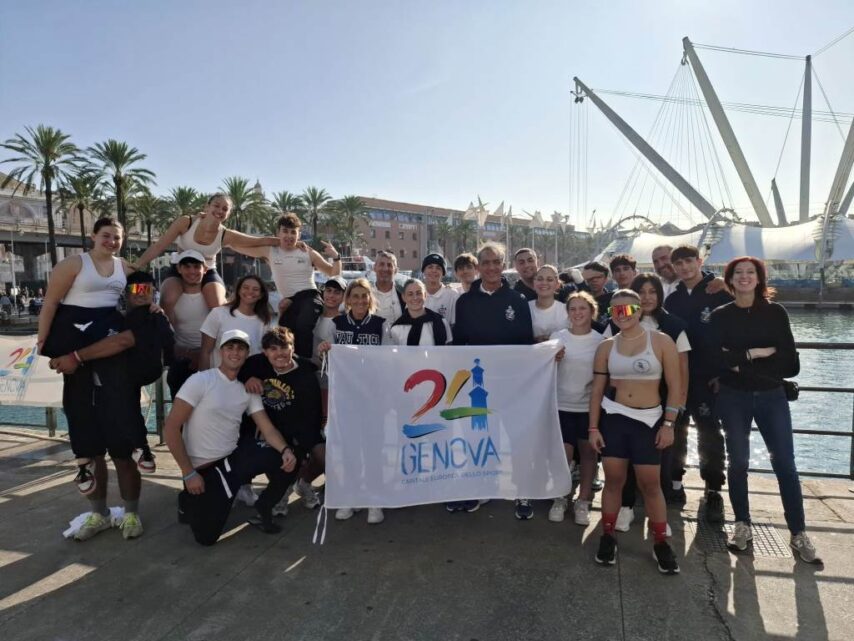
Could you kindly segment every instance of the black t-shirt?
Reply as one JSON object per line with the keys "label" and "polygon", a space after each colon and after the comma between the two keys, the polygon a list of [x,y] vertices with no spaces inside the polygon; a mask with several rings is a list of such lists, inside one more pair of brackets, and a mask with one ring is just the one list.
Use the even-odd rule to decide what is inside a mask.
{"label": "black t-shirt", "polygon": [[135,346],[128,351],[129,372],[138,386],[147,385],[157,380],[162,373],[164,365],[171,365],[174,359],[174,332],[166,316],[160,313],[151,313],[147,307],[139,307],[129,310],[125,319],[125,329],[130,331],[134,334]]}
{"label": "black t-shirt", "polygon": [[304,450],[309,449],[319,441],[322,419],[321,393],[316,373],[317,367],[309,361],[294,357],[297,367],[278,375],[264,353],[249,357],[239,372],[238,379],[244,383],[251,378],[258,378],[263,382],[264,390],[261,396],[265,410],[272,423],[282,434],[291,446]]}

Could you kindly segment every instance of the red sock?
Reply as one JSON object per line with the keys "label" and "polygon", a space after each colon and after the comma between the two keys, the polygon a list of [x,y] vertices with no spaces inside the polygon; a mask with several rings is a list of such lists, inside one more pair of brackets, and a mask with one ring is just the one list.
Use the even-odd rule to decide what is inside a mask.
{"label": "red sock", "polygon": [[615,526],[617,518],[617,513],[602,513],[602,524],[603,534],[608,535],[614,536],[615,530]]}
{"label": "red sock", "polygon": [[651,522],[650,526],[653,533],[654,539],[655,544],[661,543],[666,541],[666,534],[667,522]]}

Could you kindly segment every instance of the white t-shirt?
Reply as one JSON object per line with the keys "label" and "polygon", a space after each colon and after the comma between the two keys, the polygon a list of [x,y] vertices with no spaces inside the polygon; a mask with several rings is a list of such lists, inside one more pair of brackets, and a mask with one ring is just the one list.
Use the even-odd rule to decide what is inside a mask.
{"label": "white t-shirt", "polygon": [[187,452],[194,467],[224,458],[229,455],[236,449],[242,416],[247,410],[250,415],[264,409],[260,396],[247,394],[243,384],[236,380],[231,380],[217,368],[198,372],[189,377],[178,392],[177,397],[190,404],[194,409],[183,430],[183,438]]}
{"label": "white t-shirt", "polygon": [[457,291],[448,286],[443,286],[434,294],[426,293],[425,303],[425,307],[441,315],[452,326],[455,322],[455,304],[460,295]]}
{"label": "white t-shirt", "polygon": [[247,316],[235,308],[232,316],[228,305],[214,308],[208,315],[200,328],[200,332],[214,339],[214,349],[211,356],[211,368],[217,368],[221,362],[220,352],[216,346],[221,336],[228,330],[239,329],[247,333],[250,338],[250,356],[259,353],[261,349],[261,341],[265,332],[268,328],[258,316]]}
{"label": "white t-shirt", "polygon": [[551,334],[549,338],[559,340],[565,348],[565,355],[558,365],[557,388],[557,405],[559,410],[570,412],[588,412],[593,380],[593,365],[595,353],[600,343],[604,339],[603,335],[594,330],[585,335],[576,335],[571,333],[569,329],[563,329]]}
{"label": "white t-shirt", "polygon": [[284,250],[279,247],[271,247],[268,260],[271,269],[272,277],[278,291],[283,298],[288,298],[300,291],[316,289],[314,278],[314,272],[311,260],[311,253],[300,249]]}
{"label": "white t-shirt", "polygon": [[373,295],[376,301],[377,308],[375,314],[383,318],[390,323],[395,322],[402,314],[402,309],[396,288],[393,285],[389,292],[383,293],[373,286]]}
{"label": "white t-shirt", "polygon": [[313,333],[313,352],[312,361],[319,367],[321,363],[321,359],[318,353],[318,346],[323,342],[334,343],[335,329],[336,329],[332,318],[328,317],[320,316],[317,321]]}
{"label": "white t-shirt", "polygon": [[536,305],[536,300],[528,301],[531,312],[533,329],[533,333],[535,340],[541,340],[562,329],[568,329],[569,324],[567,312],[564,305],[556,301],[546,310],[539,309]]}
{"label": "white t-shirt", "polygon": [[[389,339],[391,343],[395,345],[406,346],[411,326],[409,325],[396,325],[389,328]],[[422,329],[419,344],[421,346],[432,346],[436,345],[431,323],[425,323]],[[447,319],[443,319],[448,343],[452,342],[452,331],[449,323]]]}
{"label": "white t-shirt", "polygon": [[187,349],[199,349],[201,345],[201,335],[200,330],[209,313],[202,292],[192,294],[184,293],[180,295],[175,305],[173,314],[174,318],[173,327],[176,346]]}
{"label": "white t-shirt", "polygon": [[663,289],[663,296],[665,301],[669,295],[674,292],[680,281],[678,279],[673,281],[671,284],[662,279],[661,281]]}

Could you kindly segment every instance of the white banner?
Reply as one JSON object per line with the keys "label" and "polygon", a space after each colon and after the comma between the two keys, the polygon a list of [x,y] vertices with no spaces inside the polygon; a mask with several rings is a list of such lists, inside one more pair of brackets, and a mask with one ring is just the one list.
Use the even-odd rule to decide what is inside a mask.
{"label": "white banner", "polygon": [[36,352],[37,335],[19,336],[0,336],[0,405],[26,405],[44,407],[61,407],[62,401],[63,377],[48,367],[49,359],[45,357],[39,357]]}
{"label": "white banner", "polygon": [[353,507],[394,507],[473,499],[545,499],[566,495],[572,486],[559,428],[555,389],[557,340],[532,346],[411,347],[334,345],[330,354],[329,419],[327,429],[326,506],[330,508]]}

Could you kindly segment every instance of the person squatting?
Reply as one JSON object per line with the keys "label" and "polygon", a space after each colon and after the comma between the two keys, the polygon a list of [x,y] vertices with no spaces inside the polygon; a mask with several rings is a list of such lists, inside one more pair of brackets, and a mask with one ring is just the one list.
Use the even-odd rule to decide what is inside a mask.
{"label": "person squatting", "polygon": [[[116,525],[129,540],[144,533],[139,512],[141,475],[156,470],[140,405],[140,388],[158,379],[166,366],[173,405],[165,423],[165,442],[181,471],[183,487],[177,498],[178,516],[201,545],[213,545],[223,532],[236,498],[255,508],[249,522],[268,534],[282,531],[275,518],[286,514],[292,488],[310,509],[323,502],[314,483],[325,471],[325,424],[330,384],[321,366],[332,345],[527,345],[546,340],[558,341],[556,405],[567,461],[577,472],[578,498],[554,497],[547,519],[561,523],[570,511],[575,524],[589,526],[599,465],[604,471],[597,564],[614,565],[618,551],[617,533],[630,530],[638,490],[649,522],[656,566],[666,576],[680,571],[668,539],[667,506],[684,507],[688,417],[697,427],[704,518],[719,523],[725,519],[721,488],[726,484],[736,522],[727,544],[735,551],[746,551],[752,538],[747,476],[750,425],[755,419],[772,459],[794,551],[806,562],[821,562],[806,532],[800,482],[794,459],[791,418],[782,380],[799,372],[797,354],[785,309],[774,302],[763,261],[749,256],[730,261],[721,278],[705,270],[697,247],[657,247],[652,255],[655,273],[638,273],[635,258],[624,254],[586,264],[574,280],[539,262],[532,248],[518,249],[512,259],[520,278],[512,287],[502,273],[507,259],[503,245],[489,242],[453,261],[457,286],[445,285],[449,265],[439,253],[423,258],[423,280],[410,279],[398,289],[396,254],[382,251],[375,264],[376,280],[341,278],[341,258],[333,245],[323,242],[323,255],[300,241],[301,219],[290,213],[279,218],[275,236],[254,237],[225,228],[232,205],[226,195],[216,193],[200,215],[182,217],[133,264],[117,256],[125,233],[118,221],[104,217],[95,223],[90,251],[64,259],[54,268],[39,321],[38,349],[63,376],[63,404],[77,467],[75,482],[91,509],[74,537],[82,541]],[[229,301],[215,265],[222,246],[268,262],[282,299],[275,324],[265,282],[253,273],[240,278]],[[174,243],[179,245],[157,306],[153,277],[140,269]],[[114,525],[107,507],[107,452],[116,469],[125,515]],[[518,496],[513,515],[522,522],[535,516],[532,501]],[[446,503],[448,513],[474,513],[483,502],[474,500]],[[380,524],[386,516],[380,507],[368,508],[367,523]],[[256,497],[251,484],[261,474],[268,478],[266,488]],[[315,269],[329,277],[321,291],[314,282]],[[348,520],[358,509],[338,509],[335,519]],[[127,313],[118,312],[123,297]]]}

